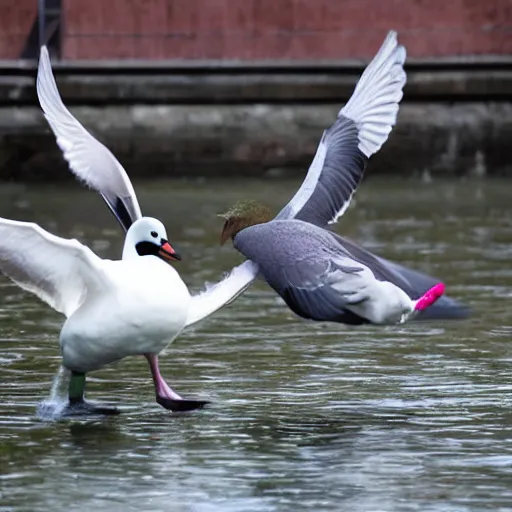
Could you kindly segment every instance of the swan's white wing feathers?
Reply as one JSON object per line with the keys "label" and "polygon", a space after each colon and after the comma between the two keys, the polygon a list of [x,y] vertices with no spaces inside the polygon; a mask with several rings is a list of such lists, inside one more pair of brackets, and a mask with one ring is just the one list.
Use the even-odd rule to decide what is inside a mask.
{"label": "swan's white wing feathers", "polygon": [[232,301],[246,289],[257,277],[259,270],[259,266],[253,262],[248,260],[238,266],[233,268],[229,275],[216,284],[208,288],[203,292],[193,296],[191,302],[187,319],[186,326],[194,324],[205,318]]}
{"label": "swan's white wing feathers", "polygon": [[101,264],[102,260],[89,249],[75,240],[62,239],[49,233],[36,224],[16,221],[0,218],[0,271],[22,288],[35,294],[56,310],[69,317],[84,301],[88,293],[101,288],[105,282]]}
{"label": "swan's white wing feathers", "polygon": [[132,185],[124,169],[108,148],[93,137],[66,108],[60,96],[52,71],[51,64],[47,49],[44,45],[41,49],[37,79],[37,94],[46,119],[55,135],[59,146],[73,173],[81,180],[93,189],[101,193],[114,213],[125,229],[141,216],[140,208]]}

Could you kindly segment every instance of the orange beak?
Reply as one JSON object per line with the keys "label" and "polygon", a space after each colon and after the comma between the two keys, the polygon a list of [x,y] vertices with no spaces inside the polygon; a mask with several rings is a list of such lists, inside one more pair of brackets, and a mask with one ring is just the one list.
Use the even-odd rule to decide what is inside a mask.
{"label": "orange beak", "polygon": [[160,247],[158,251],[158,256],[167,261],[180,261],[181,259],[180,255],[175,251],[169,243],[168,241],[164,241]]}

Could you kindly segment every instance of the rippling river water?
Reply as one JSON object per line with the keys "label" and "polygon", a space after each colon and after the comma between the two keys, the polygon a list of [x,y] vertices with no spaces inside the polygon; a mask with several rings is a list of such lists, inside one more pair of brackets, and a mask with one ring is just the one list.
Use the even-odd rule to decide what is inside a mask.
{"label": "rippling river water", "polygon": [[[472,319],[454,322],[413,323],[397,327],[354,327],[306,322],[293,315],[265,284],[254,285],[237,301],[192,330],[187,330],[168,348],[161,361],[162,372],[183,396],[212,400],[210,408],[185,415],[173,415],[156,405],[149,372],[144,358],[130,358],[90,375],[88,394],[90,401],[119,405],[122,415],[104,420],[46,422],[36,416],[38,404],[47,397],[59,365],[58,335],[63,317],[7,281],[0,278],[0,511],[242,511],[471,511],[512,509],[512,415],[511,390],[512,202],[509,181],[420,183],[371,179],[362,186],[353,205],[336,229],[376,252],[444,279],[449,294],[463,300],[475,310]],[[214,216],[238,198],[255,197],[279,209],[297,187],[297,182],[214,182],[169,182],[136,185],[143,212],[164,220],[171,240],[184,257],[177,267],[192,290],[199,290],[205,281],[213,282],[242,259],[230,246],[218,247],[221,221]],[[56,234],[80,239],[103,257],[119,258],[123,236],[97,195],[74,184],[64,187],[1,185],[0,216],[35,221]]]}

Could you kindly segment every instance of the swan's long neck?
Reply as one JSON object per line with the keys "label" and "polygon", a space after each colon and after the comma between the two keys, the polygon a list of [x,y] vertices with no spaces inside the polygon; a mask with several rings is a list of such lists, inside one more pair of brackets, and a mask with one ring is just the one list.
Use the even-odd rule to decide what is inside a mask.
{"label": "swan's long neck", "polygon": [[135,247],[135,241],[133,238],[132,233],[128,230],[125,240],[123,248],[122,256],[122,260],[131,259],[139,256]]}

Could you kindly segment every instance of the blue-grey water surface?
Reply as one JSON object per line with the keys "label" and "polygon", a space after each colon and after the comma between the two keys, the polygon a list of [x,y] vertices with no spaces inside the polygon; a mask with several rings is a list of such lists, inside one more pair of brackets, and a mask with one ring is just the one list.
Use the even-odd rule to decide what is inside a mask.
{"label": "blue-grey water surface", "polygon": [[[142,511],[199,512],[344,511],[363,512],[512,510],[512,318],[512,195],[509,181],[442,181],[426,184],[413,180],[370,179],[363,184],[351,208],[336,228],[375,252],[443,278],[450,293],[475,309],[471,320],[416,323],[393,327],[358,327],[306,322],[292,314],[268,287],[258,282],[235,302],[195,328],[185,331],[161,357],[162,373],[181,395],[212,400],[211,407],[187,415],[174,415],[156,405],[150,375],[144,358],[130,358],[89,376],[88,397],[91,401],[117,405],[123,414],[102,420],[45,421],[37,416],[38,404],[48,396],[59,365],[58,333],[64,317],[4,279],[0,279],[0,511]],[[175,266],[195,292],[243,259],[229,245],[218,247],[221,220],[214,216],[240,197],[265,200],[277,210],[297,188],[297,182],[265,181],[161,182],[135,185],[144,213],[161,218],[184,259]],[[103,257],[119,258],[124,237],[98,196],[74,183],[65,186],[1,185],[0,216],[37,222],[57,235],[77,238]]]}

